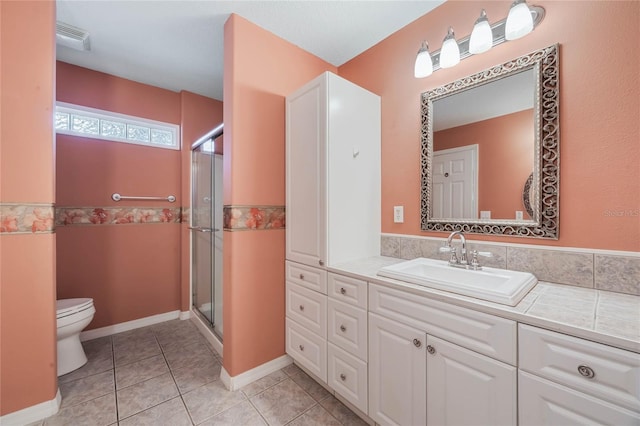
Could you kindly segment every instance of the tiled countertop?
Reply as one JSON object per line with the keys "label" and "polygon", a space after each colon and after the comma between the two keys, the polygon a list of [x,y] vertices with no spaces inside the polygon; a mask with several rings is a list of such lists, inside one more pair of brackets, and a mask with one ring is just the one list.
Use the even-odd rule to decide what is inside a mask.
{"label": "tiled countertop", "polygon": [[517,321],[624,349],[640,353],[640,296],[627,295],[613,292],[540,282],[514,307],[499,304],[379,276],[377,272],[380,268],[405,261],[402,259],[377,256],[329,267],[328,271],[347,275],[374,283],[403,290],[453,304]]}

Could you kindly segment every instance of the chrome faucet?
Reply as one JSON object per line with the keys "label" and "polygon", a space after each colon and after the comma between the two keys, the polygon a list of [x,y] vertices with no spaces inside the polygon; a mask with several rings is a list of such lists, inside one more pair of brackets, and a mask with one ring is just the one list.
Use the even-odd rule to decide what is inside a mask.
{"label": "chrome faucet", "polygon": [[[455,266],[463,265],[467,265],[467,260],[466,239],[462,231],[453,231],[449,236],[447,240],[447,247],[451,253],[451,257],[449,263]],[[456,249],[452,247],[452,240],[456,237],[454,236],[459,236],[462,244],[460,252],[460,257],[458,258]]]}
{"label": "chrome faucet", "polygon": [[[445,246],[440,248],[440,251],[450,253],[449,265],[455,267],[476,270],[481,270],[482,268],[479,263],[478,256],[490,257],[494,256],[489,252],[479,252],[476,250],[472,250],[472,259],[469,263],[468,258],[466,244],[466,239],[462,231],[454,231],[449,235]],[[457,249],[452,246],[452,241],[456,236],[460,236],[461,244],[460,256],[458,258]]]}

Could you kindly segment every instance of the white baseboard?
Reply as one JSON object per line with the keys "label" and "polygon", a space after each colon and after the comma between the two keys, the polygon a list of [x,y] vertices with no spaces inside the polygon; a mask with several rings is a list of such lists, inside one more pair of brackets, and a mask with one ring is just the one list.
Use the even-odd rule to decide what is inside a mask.
{"label": "white baseboard", "polygon": [[80,335],[80,340],[85,341],[107,336],[159,323],[179,318],[182,315],[180,310],[173,311],[142,318],[113,325],[99,328],[81,332]]}
{"label": "white baseboard", "polygon": [[57,413],[61,403],[61,394],[59,388],[58,389],[55,398],[51,400],[47,401],[4,415],[0,417],[0,425],[5,426],[17,426],[26,425],[44,419]]}
{"label": "white baseboard", "polygon": [[228,390],[233,391],[241,388],[245,386],[293,363],[293,359],[288,355],[284,355],[245,372],[233,377],[230,376],[226,370],[222,367],[220,379]]}
{"label": "white baseboard", "polygon": [[180,314],[179,319],[181,320],[185,320],[190,319],[191,315],[191,312],[189,311],[181,311]]}
{"label": "white baseboard", "polygon": [[194,313],[190,315],[191,322],[192,321],[198,330],[219,355],[222,357],[223,351],[223,344],[218,338],[212,331],[202,320],[197,314]]}

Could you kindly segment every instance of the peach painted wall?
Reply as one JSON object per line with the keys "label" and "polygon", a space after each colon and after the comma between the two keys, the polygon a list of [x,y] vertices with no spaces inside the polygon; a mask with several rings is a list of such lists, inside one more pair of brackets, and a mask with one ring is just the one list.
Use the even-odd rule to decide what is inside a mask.
{"label": "peach painted wall", "polygon": [[[0,6],[0,48],[2,57],[0,71],[0,203],[54,203],[54,142],[52,129],[55,71],[53,65],[55,57],[54,37],[55,5],[54,1],[24,2],[11,2],[1,1]],[[0,416],[55,398],[57,387],[56,368],[55,267],[55,233],[0,235]]]}
{"label": "peach painted wall", "polygon": [[522,199],[523,187],[534,166],[533,146],[534,142],[534,129],[533,110],[523,111],[440,131],[434,133],[434,151],[475,144],[479,144],[478,153],[479,172],[478,179],[478,210],[491,211],[492,218],[501,219],[515,219],[515,210],[522,211],[525,219],[530,218],[525,210]]}
{"label": "peach painted wall", "polygon": [[[336,68],[305,51],[281,39],[237,15],[231,15],[225,25],[224,44],[224,112],[225,122],[224,145],[224,205],[262,205],[283,206],[285,202],[285,96],[324,71],[337,72]],[[232,377],[284,354],[285,284],[284,272],[285,240],[284,230],[224,232],[224,368]]]}
{"label": "peach painted wall", "polygon": [[[190,207],[191,181],[191,144],[223,121],[223,102],[189,92],[183,90],[181,94],[181,108],[182,138],[183,142],[181,152],[181,189],[183,194],[182,207]],[[181,262],[182,266],[181,277],[181,310],[187,312],[190,308],[190,296],[191,292],[190,275],[190,235],[189,224],[186,219],[182,224],[181,231]],[[215,148],[217,153],[222,153],[222,144],[218,143]]]}
{"label": "peach painted wall", "polygon": [[[93,297],[96,309],[94,319],[87,330],[181,309],[181,224],[166,224],[148,224],[61,226],[57,227],[57,280],[58,298]],[[181,151],[162,149],[67,135],[57,135],[57,207],[99,207],[108,206],[173,207],[181,205]],[[57,62],[57,100],[64,102],[155,120],[179,124],[181,119],[181,94],[64,63]],[[115,191],[125,195],[176,195],[177,202],[111,201],[111,195]]]}
{"label": "peach painted wall", "polygon": [[[604,1],[582,2],[542,0],[535,2],[546,9],[546,18],[535,31],[522,39],[506,43],[483,54],[466,59],[454,68],[438,71],[426,79],[413,79],[413,64],[421,40],[428,39],[433,49],[438,49],[449,25],[453,26],[458,36],[468,35],[481,7],[485,8],[491,21],[502,19],[509,9],[510,1],[475,2],[471,1],[448,1],[339,68],[340,75],[382,96],[382,232],[442,237],[446,234],[421,232],[419,200],[420,180],[420,124],[419,95],[423,92],[513,58],[556,43],[560,43],[560,128],[561,136],[560,233],[558,241],[473,235],[472,239],[519,243],[636,251],[640,251],[640,219],[637,215],[640,204],[640,129],[638,118],[640,114],[640,1]],[[405,224],[394,224],[392,218],[393,205],[405,205]],[[632,211],[622,217],[607,215],[608,211]]]}

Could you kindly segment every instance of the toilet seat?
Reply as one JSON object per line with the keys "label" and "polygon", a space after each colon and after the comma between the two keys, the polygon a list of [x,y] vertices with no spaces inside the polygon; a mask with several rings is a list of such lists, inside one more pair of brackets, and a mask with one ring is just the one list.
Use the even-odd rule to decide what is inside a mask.
{"label": "toilet seat", "polygon": [[56,301],[56,318],[59,319],[93,308],[93,299],[89,298],[76,298],[72,299],[64,299]]}

